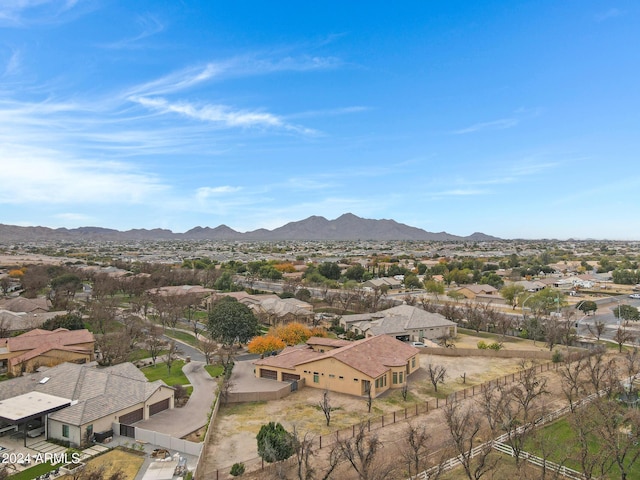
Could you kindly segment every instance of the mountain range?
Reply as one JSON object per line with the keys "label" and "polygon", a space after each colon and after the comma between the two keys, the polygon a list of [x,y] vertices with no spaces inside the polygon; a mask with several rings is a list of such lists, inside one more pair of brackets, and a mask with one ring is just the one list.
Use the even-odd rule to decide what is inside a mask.
{"label": "mountain range", "polygon": [[302,220],[288,223],[272,230],[260,229],[247,232],[238,232],[225,225],[221,225],[214,228],[198,226],[183,233],[176,233],[166,229],[135,229],[123,231],[98,227],[81,227],[73,229],[61,228],[54,229],[46,227],[25,227],[0,224],[0,243],[43,241],[150,241],[173,240],[250,241],[278,241],[295,240],[299,241],[380,240],[431,241],[453,242],[458,241],[493,241],[499,238],[477,232],[467,236],[457,236],[445,232],[433,233],[388,219],[365,219],[347,212],[334,220],[328,220],[321,216],[312,216]]}

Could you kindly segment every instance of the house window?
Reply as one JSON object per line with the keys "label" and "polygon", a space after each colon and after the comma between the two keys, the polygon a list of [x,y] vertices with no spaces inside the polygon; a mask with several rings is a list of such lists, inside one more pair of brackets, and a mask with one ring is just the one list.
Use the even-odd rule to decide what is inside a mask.
{"label": "house window", "polygon": [[314,372],[313,375],[313,382],[315,383],[319,383],[319,376],[318,372]]}
{"label": "house window", "polygon": [[65,438],[69,438],[69,425],[62,424],[62,436]]}
{"label": "house window", "polygon": [[333,374],[329,374],[329,378],[335,378],[335,375]]}
{"label": "house window", "polygon": [[358,379],[356,378],[354,378],[354,382],[358,382]]}
{"label": "house window", "polygon": [[339,379],[342,380],[345,378],[343,376],[339,376]]}
{"label": "house window", "polygon": [[412,368],[415,368],[416,364],[416,359],[414,356],[412,359]]}
{"label": "house window", "polygon": [[399,372],[399,383],[402,384],[403,382],[403,372]]}
{"label": "house window", "polygon": [[393,384],[397,384],[398,382],[398,372],[393,372]]}

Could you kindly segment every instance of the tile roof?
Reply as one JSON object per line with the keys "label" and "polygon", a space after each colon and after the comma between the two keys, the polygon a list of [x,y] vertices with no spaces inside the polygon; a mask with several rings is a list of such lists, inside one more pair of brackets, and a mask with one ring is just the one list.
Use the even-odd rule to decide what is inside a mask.
{"label": "tile roof", "polygon": [[323,353],[313,351],[310,347],[301,345],[287,348],[277,355],[256,361],[254,365],[263,366],[270,366],[294,370],[297,366],[328,358],[333,358],[373,378],[377,378],[384,373],[391,367],[396,367],[405,365],[411,357],[417,354],[419,350],[405,343],[384,334],[353,342],[349,342],[349,344]]}
{"label": "tile roof", "polygon": [[16,297],[5,301],[0,304],[0,308],[15,312],[24,312],[29,313],[37,310],[48,311],[49,309],[49,305],[47,299],[43,297],[39,297],[34,299],[30,299],[23,297]]}
{"label": "tile roof", "polygon": [[[64,363],[55,367],[2,382],[2,388],[0,392],[0,400],[35,391],[73,400],[78,400],[76,404],[50,415],[52,419],[75,425],[81,425],[145,401],[159,388],[168,386],[162,381],[148,382],[146,378],[135,366],[129,363],[105,368],[96,368],[94,364],[83,364]],[[39,383],[45,377],[49,379],[44,383]]]}

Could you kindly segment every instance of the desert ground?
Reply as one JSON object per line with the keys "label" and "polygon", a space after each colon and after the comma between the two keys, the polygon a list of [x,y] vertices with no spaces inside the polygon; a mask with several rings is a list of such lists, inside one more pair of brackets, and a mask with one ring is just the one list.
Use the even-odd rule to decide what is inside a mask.
{"label": "desert ground", "polygon": [[[270,421],[279,422],[289,431],[295,430],[303,435],[307,433],[317,438],[323,436],[328,443],[331,434],[364,421],[385,415],[390,419],[392,414],[428,401],[435,405],[436,398],[441,401],[453,392],[517,372],[521,369],[522,358],[509,359],[490,357],[450,357],[423,353],[420,358],[422,368],[409,377],[409,393],[405,402],[399,390],[390,391],[374,400],[369,414],[366,399],[335,393],[329,394],[333,410],[330,425],[326,425],[325,417],[319,405],[323,391],[307,387],[276,401],[237,404],[222,406],[213,425],[209,443],[205,446],[206,454],[205,478],[219,470],[220,479],[224,477],[235,462],[243,462],[249,470],[260,463],[257,451],[256,436],[261,426]],[[426,368],[429,363],[445,366],[447,373],[444,384],[439,386],[437,394],[429,380]],[[505,344],[505,349],[546,351],[544,344],[510,338]],[[398,431],[407,422],[399,421],[397,426],[386,427],[377,431],[380,438],[392,443],[398,439]],[[464,334],[458,336],[455,343],[458,348],[477,348],[477,342],[484,338]],[[436,413],[417,417],[413,421],[441,422],[440,416]]]}

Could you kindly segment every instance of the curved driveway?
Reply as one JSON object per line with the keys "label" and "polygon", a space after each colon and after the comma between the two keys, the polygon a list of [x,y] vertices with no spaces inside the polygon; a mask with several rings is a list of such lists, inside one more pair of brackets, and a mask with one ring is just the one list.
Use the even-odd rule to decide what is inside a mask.
{"label": "curved driveway", "polygon": [[214,400],[217,387],[217,383],[204,368],[205,362],[193,361],[184,365],[183,371],[193,387],[193,391],[187,403],[184,407],[165,410],[153,416],[149,419],[138,422],[134,426],[166,434],[176,438],[181,438],[199,429],[207,424],[209,413]]}

